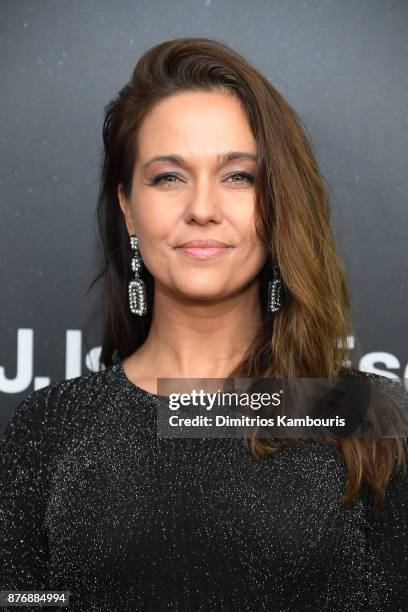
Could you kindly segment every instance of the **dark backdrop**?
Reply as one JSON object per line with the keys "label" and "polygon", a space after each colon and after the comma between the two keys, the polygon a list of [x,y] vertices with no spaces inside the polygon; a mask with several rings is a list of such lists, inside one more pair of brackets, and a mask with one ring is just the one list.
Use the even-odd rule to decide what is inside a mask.
{"label": "dark backdrop", "polygon": [[319,1],[230,0],[113,2],[87,0],[69,1],[0,2],[1,155],[0,172],[1,206],[0,245],[1,320],[0,325],[0,424],[3,428],[14,407],[33,389],[96,369],[101,336],[101,295],[96,290],[89,309],[87,338],[93,350],[88,355],[80,329],[80,310],[88,284],[96,271],[96,225],[94,221],[102,140],[103,107],[127,81],[138,58],[151,45],[178,36],[206,36],[225,41],[256,65],[295,108],[307,128],[322,171],[334,200],[333,221],[337,242],[350,279],[356,337],[349,338],[355,367],[393,377],[408,378],[407,317],[407,249],[408,211],[407,206],[408,4],[405,0]]}

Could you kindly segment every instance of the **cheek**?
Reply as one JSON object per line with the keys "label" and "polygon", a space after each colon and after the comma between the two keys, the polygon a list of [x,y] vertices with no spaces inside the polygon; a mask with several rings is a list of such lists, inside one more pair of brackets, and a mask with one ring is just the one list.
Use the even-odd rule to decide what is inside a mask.
{"label": "cheek", "polygon": [[262,268],[267,258],[267,252],[263,244],[256,238],[250,243],[248,243],[248,247],[243,254],[243,265],[255,270]]}
{"label": "cheek", "polygon": [[166,255],[165,246],[168,242],[172,225],[164,216],[160,214],[157,208],[144,206],[135,212],[135,226],[139,235],[139,246],[142,259],[146,267],[153,276],[156,276],[157,272],[166,265]]}
{"label": "cheek", "polygon": [[157,241],[162,241],[168,239],[175,224],[175,219],[172,213],[171,207],[162,205],[152,197],[141,198],[143,205],[135,206],[135,224],[139,231],[142,237],[141,242],[145,241],[150,246],[154,247]]}
{"label": "cheek", "polygon": [[266,250],[257,233],[253,216],[244,217],[239,224],[239,231],[243,245],[242,253],[252,261],[264,259],[266,256]]}

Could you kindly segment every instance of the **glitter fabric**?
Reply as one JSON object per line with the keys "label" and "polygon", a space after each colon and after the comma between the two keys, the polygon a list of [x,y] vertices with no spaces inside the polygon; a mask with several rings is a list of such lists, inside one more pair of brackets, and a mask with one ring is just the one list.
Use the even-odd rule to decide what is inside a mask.
{"label": "glitter fabric", "polygon": [[[372,519],[365,497],[360,494],[350,508],[342,510],[338,501],[346,486],[346,467],[327,448],[312,439],[307,446],[290,447],[265,459],[255,460],[239,438],[157,438],[157,398],[128,380],[120,360],[104,370],[49,385],[28,395],[14,412],[5,431],[2,452],[0,519],[0,590],[65,590],[70,592],[70,611],[240,611],[404,611],[408,608],[408,481],[398,474],[389,485],[380,517]],[[38,607],[8,607],[4,610],[38,610]],[[400,398],[408,406],[408,393],[404,390]]]}

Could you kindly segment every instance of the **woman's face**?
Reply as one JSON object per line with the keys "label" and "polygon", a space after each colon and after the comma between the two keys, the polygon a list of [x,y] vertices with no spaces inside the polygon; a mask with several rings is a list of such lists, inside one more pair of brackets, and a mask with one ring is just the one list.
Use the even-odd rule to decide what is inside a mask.
{"label": "woman's face", "polygon": [[[137,235],[142,259],[155,280],[155,291],[159,290],[192,300],[212,301],[227,298],[242,291],[256,278],[266,259],[266,251],[256,234],[254,222],[256,161],[257,145],[240,102],[228,93],[194,91],[173,95],[158,103],[145,118],[139,129],[137,158],[134,169],[132,191],[129,200],[125,199],[121,185],[118,189],[120,205],[125,216],[128,233]],[[202,258],[190,255],[179,246],[188,240],[217,240],[229,246],[215,256]],[[230,152],[239,152],[245,155],[234,158],[224,157]],[[177,159],[152,160],[158,156],[177,156]]]}

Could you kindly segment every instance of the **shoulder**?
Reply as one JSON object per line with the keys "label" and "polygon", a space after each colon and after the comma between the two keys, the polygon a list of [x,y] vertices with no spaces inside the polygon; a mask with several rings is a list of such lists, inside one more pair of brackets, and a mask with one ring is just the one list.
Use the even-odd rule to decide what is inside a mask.
{"label": "shoulder", "polygon": [[355,378],[363,378],[375,380],[389,381],[393,379],[375,373],[359,370],[350,366],[343,366],[340,371],[340,375]]}
{"label": "shoulder", "polygon": [[388,397],[392,397],[396,399],[397,403],[404,409],[408,409],[408,379],[401,379],[393,377],[392,378],[374,373],[359,370],[355,368],[343,366],[340,372],[340,376],[361,381],[366,381],[371,383],[372,388],[382,392],[388,393]]}
{"label": "shoulder", "polygon": [[[374,396],[374,398],[386,398],[393,401],[390,403],[381,402],[380,404],[372,403],[371,409],[379,414],[381,410],[390,419],[399,419],[392,422],[398,425],[398,436],[404,443],[407,453],[407,467],[397,470],[390,479],[385,494],[385,502],[383,512],[389,511],[394,512],[397,506],[404,506],[404,515],[408,524],[408,406],[408,393],[407,382],[404,378],[402,381],[398,378],[391,378],[374,373],[361,371],[353,368],[343,368],[344,376],[349,376],[358,379],[372,381],[374,387],[382,393]],[[391,438],[387,434],[384,439]]]}
{"label": "shoulder", "polygon": [[111,374],[111,368],[89,373],[74,378],[58,381],[31,392],[15,407],[4,431],[1,440],[3,453],[22,445],[29,445],[38,448],[42,445],[50,446],[55,443],[55,438],[62,438],[70,433],[71,429],[81,427],[91,416],[113,391]]}
{"label": "shoulder", "polygon": [[68,403],[72,403],[76,398],[83,399],[90,393],[97,393],[103,390],[107,375],[105,370],[91,372],[69,379],[65,379],[51,383],[45,387],[35,390],[28,394],[16,409],[19,413],[30,412],[43,411],[52,406],[62,405]]}
{"label": "shoulder", "polygon": [[340,376],[344,376],[354,378],[366,379],[374,381],[377,381],[394,386],[399,385],[397,384],[403,385],[403,381],[402,381],[397,377],[390,377],[371,372],[364,371],[350,366],[343,366],[340,371]]}
{"label": "shoulder", "polygon": [[46,403],[53,399],[66,400],[71,399],[77,395],[84,395],[91,392],[98,392],[103,388],[109,377],[110,368],[97,371],[92,371],[76,377],[53,382],[46,386],[31,392],[27,397],[25,401],[30,399],[34,400],[41,400]]}

